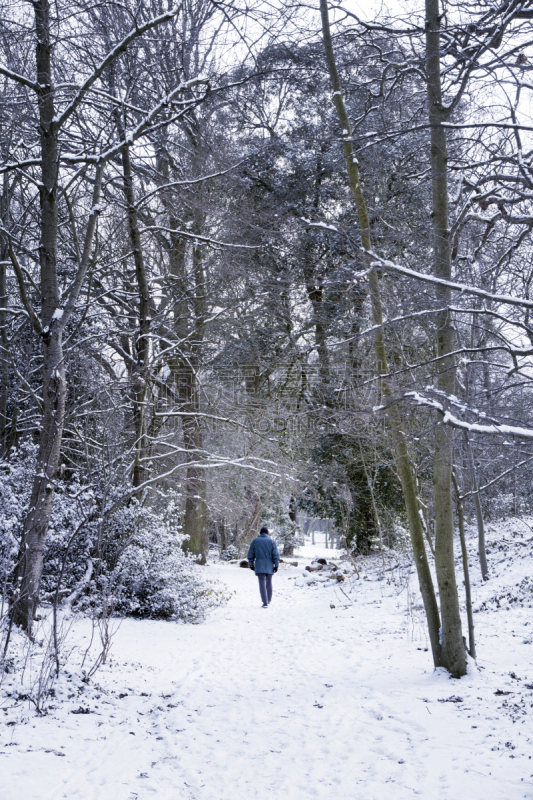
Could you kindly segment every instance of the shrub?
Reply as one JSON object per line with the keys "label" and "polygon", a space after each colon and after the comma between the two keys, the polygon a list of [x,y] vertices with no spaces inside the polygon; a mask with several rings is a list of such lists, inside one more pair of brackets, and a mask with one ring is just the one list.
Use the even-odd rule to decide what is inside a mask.
{"label": "shrub", "polygon": [[[207,610],[227,600],[228,594],[224,587],[208,579],[203,569],[182,551],[184,536],[177,522],[180,516],[179,496],[174,494],[158,499],[159,506],[152,508],[142,508],[134,501],[118,509],[103,525],[99,524],[98,506],[102,504],[102,496],[96,489],[82,485],[75,476],[57,486],[47,541],[40,598],[46,602],[55,592],[62,565],[65,560],[60,599],[70,594],[83,581],[88,565],[93,565],[94,572],[74,610],[96,613],[111,612],[145,618],[179,619],[185,622],[200,622]],[[23,521],[29,503],[37,449],[35,445],[27,442],[11,453],[9,461],[0,459],[0,588],[10,595],[12,578],[18,551]],[[125,492],[128,487],[115,487],[112,498],[107,498],[108,504]],[[84,519],[89,521],[79,529]]]}
{"label": "shrub", "polygon": [[176,521],[179,513],[176,497],[170,499],[162,511],[142,508],[135,503],[119,510],[111,519],[106,532],[107,543],[104,563],[91,584],[91,590],[81,603],[83,607],[92,607],[93,611],[103,610],[104,606],[118,614],[143,618],[180,620],[184,622],[201,622],[209,609],[227,601],[229,596],[226,588],[207,577],[204,569],[196,564],[193,556],[183,553],[182,545],[185,537]]}
{"label": "shrub", "polygon": [[227,562],[237,560],[239,555],[237,547],[233,544],[229,544],[225,549],[220,552],[220,559]]}

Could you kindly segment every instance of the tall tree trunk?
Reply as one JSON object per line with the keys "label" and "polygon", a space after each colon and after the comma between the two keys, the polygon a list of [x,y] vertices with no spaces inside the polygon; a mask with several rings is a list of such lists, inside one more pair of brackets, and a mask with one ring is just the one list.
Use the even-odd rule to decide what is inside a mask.
{"label": "tall tree trunk", "polygon": [[66,386],[64,361],[62,347],[62,328],[52,316],[59,306],[57,266],[58,200],[58,131],[54,121],[55,114],[51,70],[50,8],[48,0],[37,0],[33,3],[36,26],[36,72],[38,87],[39,125],[42,166],[40,191],[41,233],[39,250],[41,285],[41,313],[44,354],[43,367],[43,413],[36,473],[34,478],[29,511],[24,522],[19,560],[16,571],[16,602],[13,609],[14,621],[30,633],[38,602],[39,585],[42,572],[45,542],[54,497],[54,483],[58,469],[65,410]]}
{"label": "tall tree trunk", "polygon": [[58,467],[64,418],[66,392],[62,344],[57,325],[53,325],[52,317],[59,304],[57,277],[57,245],[58,211],[57,205],[58,149],[57,132],[54,122],[54,100],[51,75],[51,53],[49,0],[38,0],[34,5],[37,41],[36,52],[41,154],[42,161],[40,194],[41,234],[39,251],[41,278],[41,316],[43,324],[44,359],[43,368],[43,415],[36,475],[34,479],[30,503],[30,510],[24,522],[20,555],[16,573],[17,585],[17,602],[14,611],[14,620],[30,632],[38,601],[39,584],[42,571],[45,541],[53,500],[53,485]]}
{"label": "tall tree trunk", "polygon": [[[466,674],[466,655],[463,640],[454,562],[454,531],[452,489],[452,476],[454,447],[453,430],[440,423],[436,427],[433,481],[435,509],[435,563],[439,588],[442,625],[441,642],[441,663],[454,677]],[[431,145],[432,201],[432,219],[434,242],[434,275],[441,279],[451,281],[451,257],[448,207],[447,144],[445,125],[448,113],[443,107],[442,98],[440,54],[440,27],[439,0],[426,0],[426,58],[427,92]],[[437,386],[447,397],[455,394],[455,332],[450,310],[450,289],[444,285],[436,285],[437,308],[446,309],[436,314]]]}
{"label": "tall tree trunk", "polygon": [[[0,383],[0,454],[7,455],[8,427],[7,410],[8,406],[9,384],[9,345],[7,327],[7,301],[6,268],[9,257],[9,243],[6,234],[0,234]],[[9,182],[7,172],[3,177],[3,188],[0,200],[0,218],[5,229],[9,229]]]}
{"label": "tall tree trunk", "polygon": [[[23,524],[20,551],[15,572],[16,586],[11,610],[12,620],[31,634],[32,623],[37,605],[43,562],[45,543],[54,498],[54,483],[58,470],[65,415],[66,379],[63,349],[64,330],[75,309],[89,266],[98,216],[103,169],[106,160],[112,157],[112,152],[102,155],[96,166],[91,205],[85,233],[83,251],[77,254],[77,273],[63,297],[59,290],[57,262],[58,221],[59,139],[61,125],[65,124],[76,108],[76,101],[60,116],[56,115],[52,74],[53,43],[51,38],[52,22],[50,12],[50,0],[33,0],[36,42],[36,82],[30,86],[37,96],[41,179],[39,183],[40,209],[40,239],[39,250],[40,272],[40,317],[34,310],[27,295],[24,275],[10,241],[9,254],[19,286],[20,297],[34,329],[43,340],[43,410],[40,425],[39,449],[29,508]],[[136,36],[172,18],[178,11],[173,9],[167,15],[160,15],[145,27],[136,29]],[[124,51],[123,47],[110,52],[108,57],[110,64]],[[140,310],[144,322],[149,324],[149,315]],[[143,328],[145,342],[140,347],[147,346],[147,329]],[[84,95],[83,91],[77,98],[79,103]],[[59,20],[53,20],[55,30]]]}
{"label": "tall tree trunk", "polygon": [[[397,405],[391,404],[386,411],[393,440],[395,464],[400,478],[408,519],[411,539],[421,592],[425,609],[433,658],[435,666],[440,666],[440,617],[424,542],[424,531],[420,516],[415,477],[410,463],[407,443]],[[327,0],[320,0],[323,35],[327,63],[333,90],[333,98],[343,136],[343,146],[350,186],[359,218],[362,245],[366,255],[367,267],[371,266],[371,243],[369,217],[360,181],[358,162],[352,145],[352,130],[344,102],[341,83],[337,70],[330,29]],[[392,398],[392,387],[387,376],[388,371],[386,350],[383,329],[383,314],[378,273],[372,268],[369,273],[369,281],[373,320],[375,326],[374,345],[378,373],[381,377],[381,394],[387,399]]]}
{"label": "tall tree trunk", "polygon": [[[486,554],[485,532],[483,514],[472,445],[467,431],[465,429],[463,436],[465,458],[468,462],[468,469],[470,473],[471,492],[474,504],[478,531],[478,554],[481,572],[483,580],[488,580],[489,576]],[[475,335],[478,330],[476,315],[472,313],[471,338],[471,345],[472,349],[485,346],[486,342],[486,328],[476,336]],[[490,370],[484,369],[488,366],[486,358],[483,362],[483,373],[487,407],[487,414],[491,414]],[[470,383],[471,365],[467,365],[465,372],[465,401],[468,405],[470,398]],[[487,327],[491,324],[489,320]]]}
{"label": "tall tree trunk", "polygon": [[291,525],[290,539],[285,540],[283,547],[283,556],[294,556],[295,541],[295,537],[297,529],[297,509],[295,496],[290,495],[288,515]]}
{"label": "tall tree trunk", "polygon": [[315,344],[318,357],[320,388],[324,390],[324,385],[329,383],[330,379],[330,371],[329,356],[326,338],[326,328],[324,324],[324,289],[314,274],[315,268],[312,262],[314,254],[311,247],[307,248],[309,261],[303,264],[303,269],[306,286],[307,295],[312,307],[313,315],[313,322],[315,330]]}
{"label": "tall tree trunk", "polygon": [[190,370],[182,378],[181,394],[185,401],[182,406],[188,413],[183,419],[183,433],[188,463],[185,487],[185,510],[183,526],[183,531],[188,537],[184,544],[185,551],[195,553],[199,563],[205,564],[208,550],[207,508],[206,497],[206,484],[205,471],[199,464],[202,460],[203,437],[198,414],[199,404],[196,371],[197,364],[192,363]]}
{"label": "tall tree trunk", "polygon": [[[208,550],[207,487],[205,472],[200,463],[203,457],[203,433],[201,425],[198,375],[205,332],[206,306],[205,287],[205,275],[201,246],[197,244],[193,245],[191,254],[192,270],[189,276],[187,268],[188,240],[178,234],[180,225],[171,193],[167,187],[160,192],[167,213],[170,236],[169,266],[172,283],[174,322],[174,348],[167,361],[177,386],[181,409],[184,413],[182,425],[184,445],[188,464],[184,486],[184,506],[183,531],[187,538],[184,543],[184,550],[196,555],[199,563],[205,564]],[[158,170],[165,185],[170,181],[170,161],[165,145],[161,142],[158,157]],[[202,221],[199,215],[193,222],[193,232],[201,233]]]}
{"label": "tall tree trunk", "polygon": [[[139,326],[135,345],[136,359],[136,373],[132,375],[134,412],[135,442],[135,456],[132,481],[134,487],[138,487],[149,477],[145,464],[149,449],[147,430],[146,402],[149,389],[148,377],[150,356],[151,310],[151,298],[143,252],[134,193],[133,174],[129,146],[125,145],[121,153],[123,176],[123,190],[127,208],[128,228],[133,255],[139,305]],[[115,110],[115,119],[120,139],[125,142],[125,129],[120,110],[117,106]]]}
{"label": "tall tree trunk", "polygon": [[[205,564],[208,550],[207,501],[207,488],[205,471],[199,464],[203,458],[203,434],[200,414],[200,399],[198,389],[198,372],[201,361],[201,354],[205,332],[206,305],[205,288],[205,276],[201,246],[195,243],[192,252],[193,279],[194,337],[191,343],[188,395],[186,405],[188,413],[183,422],[184,439],[189,460],[196,462],[188,467],[187,471],[184,525],[184,532],[188,537],[185,543],[186,548],[197,555],[199,563]],[[198,216],[193,225],[193,232],[201,234],[202,222]]]}
{"label": "tall tree trunk", "polygon": [[[319,257],[313,242],[312,235],[308,233],[302,261],[302,267],[307,294],[313,313],[313,322],[315,330],[315,344],[318,358],[319,376],[322,392],[324,389],[324,385],[330,382],[330,368],[326,332],[324,304],[324,292],[323,279],[317,276]],[[323,175],[323,144],[317,154],[314,187],[313,210],[316,217],[319,213]]]}
{"label": "tall tree trunk", "polygon": [[469,653],[472,658],[476,659],[475,638],[473,612],[471,594],[471,587],[469,574],[468,555],[466,545],[463,502],[460,494],[455,471],[452,476],[456,497],[456,501],[463,566],[465,589],[465,596],[469,635]]}
{"label": "tall tree trunk", "polygon": [[38,602],[46,538],[52,509],[65,418],[66,378],[63,350],[63,336],[65,327],[73,313],[87,273],[98,215],[103,165],[97,165],[92,198],[92,205],[86,228],[83,251],[79,260],[75,278],[66,294],[62,309],[58,283],[57,259],[58,217],[59,130],[56,124],[51,69],[50,0],[36,0],[33,4],[36,24],[36,88],[38,105],[41,160],[40,206],[40,320],[29,302],[24,287],[24,278],[16,255],[10,243],[9,253],[19,284],[21,296],[35,331],[39,333],[43,342],[43,410],[40,426],[39,449],[29,508],[23,524],[19,556],[15,571],[15,594],[11,611],[13,620],[30,634]]}
{"label": "tall tree trunk", "polygon": [[480,497],[473,451],[471,443],[467,431],[464,431],[464,441],[468,460],[472,491],[472,497],[474,504],[475,511],[478,530],[478,554],[481,572],[483,580],[488,580],[489,574],[486,553],[485,532],[483,514]]}

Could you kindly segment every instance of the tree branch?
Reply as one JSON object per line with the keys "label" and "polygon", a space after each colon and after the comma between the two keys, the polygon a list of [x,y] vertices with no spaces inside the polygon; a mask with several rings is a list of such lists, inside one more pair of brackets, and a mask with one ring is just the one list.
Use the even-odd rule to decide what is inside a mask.
{"label": "tree branch", "polygon": [[[445,286],[454,291],[477,296],[499,303],[529,308],[533,308],[533,301],[524,299],[517,298],[507,295],[500,295],[492,294],[484,290],[464,284],[457,283],[439,278],[403,267],[385,259],[372,252],[372,258],[376,260],[372,263],[372,267],[380,268],[386,271],[396,272],[422,281],[438,285]],[[354,277],[358,279],[359,275],[357,272]],[[366,271],[360,274],[365,276]]]}
{"label": "tree branch", "polygon": [[36,333],[40,336],[42,335],[42,327],[38,316],[29,300],[26,290],[26,286],[22,269],[13,248],[11,237],[8,235],[8,245],[10,257],[17,280],[22,303],[28,314],[31,323]]}
{"label": "tree branch", "polygon": [[178,5],[172,7],[168,12],[150,20],[140,27],[136,26],[126,37],[111,50],[81,87],[77,95],[67,107],[56,122],[56,126],[60,129],[65,122],[74,112],[82,101],[85,95],[91,87],[118,56],[125,52],[128,47],[133,41],[152,29],[172,19],[180,13],[182,6],[182,2]]}
{"label": "tree branch", "polygon": [[36,92],[38,92],[39,88],[38,84],[12,71],[1,65],[0,66],[0,74],[14,81],[31,89]]}

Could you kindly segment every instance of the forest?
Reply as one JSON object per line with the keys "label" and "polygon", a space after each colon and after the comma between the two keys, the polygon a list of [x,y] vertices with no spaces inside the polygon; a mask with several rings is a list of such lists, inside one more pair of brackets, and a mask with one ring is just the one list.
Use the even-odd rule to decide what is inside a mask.
{"label": "forest", "polygon": [[[393,569],[411,569],[429,665],[440,675],[466,680],[483,652],[475,633],[476,598],[493,582],[490,533],[514,518],[532,530],[533,430],[533,136],[533,4],[528,0],[414,0],[401,4],[276,0],[145,0],[93,3],[83,0],[4,0],[0,18],[0,666],[10,680],[24,675],[30,652],[40,679],[24,697],[41,716],[67,672],[70,626],[89,624],[99,648],[79,666],[87,684],[108,664],[117,620],[199,623],[224,609],[233,592],[219,577],[232,567],[244,581],[247,550],[263,525],[273,532],[285,566],[309,550],[309,530],[322,523],[348,584],[381,565],[380,581]],[[531,581],[522,587],[531,606]],[[532,552],[529,538],[519,554]]]}

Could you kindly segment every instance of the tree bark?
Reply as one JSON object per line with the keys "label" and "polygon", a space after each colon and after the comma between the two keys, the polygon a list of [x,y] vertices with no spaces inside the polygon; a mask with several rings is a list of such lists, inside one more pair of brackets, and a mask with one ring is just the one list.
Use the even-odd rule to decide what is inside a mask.
{"label": "tree bark", "polygon": [[41,283],[41,313],[44,354],[43,373],[43,414],[36,474],[34,479],[29,510],[24,522],[19,559],[15,575],[17,600],[13,610],[14,621],[30,633],[38,602],[39,587],[43,564],[45,540],[51,513],[64,422],[66,387],[61,328],[52,317],[59,306],[57,262],[58,204],[57,198],[58,168],[58,131],[54,121],[54,98],[51,73],[50,9],[48,0],[37,0],[34,4],[36,28],[36,69],[38,89],[39,128],[42,163],[40,193],[41,231],[39,251]]}
{"label": "tree bark", "polygon": [[[205,330],[206,309],[205,276],[201,246],[197,244],[193,245],[191,254],[192,270],[189,276],[186,263],[188,251],[187,239],[179,235],[179,223],[171,194],[167,187],[160,192],[168,217],[168,226],[171,231],[169,261],[174,317],[174,348],[167,362],[176,383],[181,408],[185,413],[182,424],[183,438],[188,465],[184,487],[184,503],[183,532],[187,537],[183,545],[185,551],[195,554],[199,563],[205,564],[208,550],[207,487],[205,472],[200,463],[203,457],[203,432],[201,427],[200,404],[197,381]],[[170,179],[170,160],[164,144],[160,143],[158,158],[158,170],[165,185]],[[193,222],[193,231],[200,235],[202,222],[198,216]]]}
{"label": "tree bark", "polygon": [[[435,510],[435,564],[439,588],[442,625],[440,663],[456,678],[466,673],[466,657],[463,639],[454,562],[454,533],[452,491],[452,476],[454,447],[453,430],[439,423],[436,429],[433,479]],[[444,123],[449,115],[443,106],[442,98],[440,52],[440,27],[439,0],[426,0],[426,65],[427,95],[431,145],[432,215],[434,258],[434,275],[441,279],[451,281],[451,257],[448,208],[447,141]],[[445,310],[436,313],[437,377],[437,388],[447,396],[455,395],[455,331],[449,307],[451,300],[449,287],[437,284],[436,291],[437,307]]]}
{"label": "tree bark", "polygon": [[[83,249],[74,281],[64,298],[65,302],[62,309],[58,283],[57,256],[58,221],[58,179],[59,165],[58,150],[59,130],[56,123],[54,97],[51,72],[51,56],[52,50],[49,0],[37,0],[33,3],[36,25],[36,53],[37,93],[41,158],[40,208],[40,320],[28,303],[23,284],[19,283],[21,298],[29,313],[34,329],[40,333],[43,343],[43,412],[40,427],[40,437],[36,468],[28,512],[24,520],[19,555],[15,572],[15,600],[12,607],[12,619],[30,635],[39,597],[39,589],[42,573],[45,543],[52,509],[65,418],[66,378],[63,350],[63,335],[65,327],[73,312],[87,273],[98,215],[103,166],[99,165],[96,170],[91,210],[87,224]],[[10,256],[16,273],[21,274],[16,255],[10,245]]]}
{"label": "tree bark", "polygon": [[[134,262],[139,306],[139,326],[135,343],[136,371],[132,376],[135,438],[135,456],[132,481],[134,487],[139,487],[149,476],[145,465],[149,450],[145,407],[149,387],[148,375],[150,356],[151,314],[151,298],[144,258],[136,208],[131,159],[129,146],[125,144],[121,154],[123,177],[123,191],[126,202],[128,227]],[[115,110],[115,119],[120,139],[125,142],[125,129],[120,110],[117,106]]]}
{"label": "tree bark", "polygon": [[478,530],[478,554],[481,572],[483,580],[488,580],[489,573],[486,555],[486,549],[484,523],[478,484],[473,452],[467,431],[464,431],[464,440],[467,452],[472,489],[472,497],[474,504],[475,511]]}
{"label": "tree bark", "polygon": [[197,463],[202,460],[203,438],[200,422],[200,418],[196,415],[199,409],[199,402],[194,364],[187,372],[186,376],[182,376],[181,393],[185,401],[182,406],[190,415],[183,418],[183,433],[188,462],[185,486],[185,509],[183,525],[183,532],[188,537],[184,543],[185,551],[195,553],[199,564],[206,564],[208,548],[207,504],[206,499],[206,482],[204,469]]}
{"label": "tree bark", "polygon": [[[402,429],[402,421],[396,405],[390,403],[386,413],[392,436],[395,465],[400,478],[409,524],[412,545],[428,626],[434,664],[440,666],[440,623],[439,612],[425,547],[423,526],[419,514],[419,507],[415,477],[410,463],[406,437]],[[333,90],[333,98],[342,132],[343,146],[350,186],[357,210],[361,232],[361,240],[367,264],[371,266],[371,242],[369,216],[361,185],[357,159],[353,148],[351,126],[344,102],[341,83],[337,70],[330,29],[327,0],[320,0],[323,36],[327,63]],[[383,314],[378,273],[372,268],[369,273],[369,282],[373,321],[375,326],[374,343],[378,374],[381,378],[380,388],[384,398],[392,399],[392,388],[387,375],[388,371],[386,350],[383,329]]]}
{"label": "tree bark", "polygon": [[[313,323],[315,330],[315,343],[317,352],[319,369],[319,376],[322,389],[330,380],[330,372],[329,355],[327,346],[324,304],[324,293],[323,278],[317,277],[318,256],[314,247],[311,235],[308,232],[302,260],[302,269],[308,298],[313,311]],[[317,155],[316,164],[314,189],[313,208],[315,215],[318,215],[320,205],[321,189],[323,174],[323,157],[320,150]]]}
{"label": "tree bark", "polygon": [[296,499],[292,494],[290,497],[288,514],[291,525],[291,539],[285,541],[283,548],[283,556],[294,556],[294,541],[297,528],[297,516]]}
{"label": "tree bark", "polygon": [[[188,536],[185,547],[197,555],[199,563],[206,564],[208,549],[207,500],[207,488],[205,470],[197,464],[203,459],[203,434],[200,413],[200,401],[198,389],[198,374],[205,331],[206,306],[205,285],[205,276],[201,246],[195,243],[192,249],[194,326],[194,337],[191,345],[188,395],[186,405],[190,415],[184,418],[183,428],[185,445],[189,455],[189,460],[197,463],[188,467],[186,485],[186,497],[184,523],[184,531]],[[201,234],[202,222],[198,216],[193,225],[193,231]]]}
{"label": "tree bark", "polygon": [[472,658],[476,658],[474,623],[471,595],[471,587],[469,573],[468,556],[466,544],[464,521],[464,511],[458,485],[454,472],[452,476],[456,497],[456,503],[459,526],[465,588],[466,605],[469,635],[469,653]]}
{"label": "tree bark", "polygon": [[[8,432],[8,420],[7,416],[9,381],[9,345],[7,327],[7,301],[6,268],[9,258],[9,243],[6,234],[0,234],[0,379],[1,383],[0,390],[0,454],[9,455],[7,448]],[[9,229],[9,182],[7,172],[3,177],[3,188],[0,200],[0,217],[4,229]]]}

